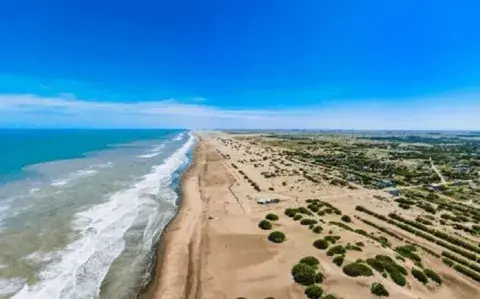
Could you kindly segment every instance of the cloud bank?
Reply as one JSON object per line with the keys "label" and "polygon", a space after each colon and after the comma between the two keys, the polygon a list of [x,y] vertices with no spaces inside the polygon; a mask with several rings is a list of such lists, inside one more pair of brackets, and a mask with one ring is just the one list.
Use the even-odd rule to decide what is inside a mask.
{"label": "cloud bank", "polygon": [[155,101],[113,102],[90,100],[81,100],[70,94],[63,94],[53,97],[45,97],[28,94],[21,95],[0,95],[0,127],[46,127],[127,128],[181,128],[208,129],[221,128],[306,129],[438,129],[469,130],[480,129],[480,101],[480,97],[476,94],[453,95],[436,98],[410,99],[403,104],[394,106],[373,100],[354,104],[340,104],[331,106],[290,109],[243,109],[214,107],[207,105],[208,101],[203,99],[192,101],[195,103],[182,103],[171,99]]}

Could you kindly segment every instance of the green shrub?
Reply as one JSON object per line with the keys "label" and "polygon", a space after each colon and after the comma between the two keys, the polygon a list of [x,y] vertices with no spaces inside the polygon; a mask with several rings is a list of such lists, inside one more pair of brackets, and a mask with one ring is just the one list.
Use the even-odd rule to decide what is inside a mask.
{"label": "green shrub", "polygon": [[397,271],[393,271],[395,272],[389,272],[391,278],[393,282],[400,286],[405,286],[407,282],[405,276],[399,272]]}
{"label": "green shrub", "polygon": [[360,241],[361,242],[356,242],[355,244],[360,247],[364,247],[364,243]]}
{"label": "green shrub", "polygon": [[315,268],[306,264],[300,263],[298,264],[297,264],[292,268],[291,273],[295,282],[306,286],[314,284],[316,280],[316,277]]}
{"label": "green shrub", "polygon": [[301,259],[300,259],[299,263],[308,265],[316,268],[320,263],[318,259],[312,256],[308,256]]}
{"label": "green shrub", "polygon": [[411,272],[414,277],[419,281],[424,284],[426,284],[428,283],[428,279],[426,275],[421,271],[413,267]]}
{"label": "green shrub", "polygon": [[318,272],[315,276],[315,282],[318,283],[322,283],[324,279],[324,274],[322,272]]}
{"label": "green shrub", "polygon": [[311,219],[302,219],[300,223],[302,225],[306,225],[317,224],[318,222],[318,221]]}
{"label": "green shrub", "polygon": [[337,245],[332,247],[327,251],[327,254],[328,256],[332,256],[338,254],[344,254],[346,253],[346,249],[341,245]]}
{"label": "green shrub", "polygon": [[329,244],[326,240],[322,239],[317,239],[319,240],[314,241],[313,246],[317,248],[318,249],[324,250],[328,248]]}
{"label": "green shrub", "polygon": [[442,260],[444,264],[445,264],[450,267],[454,266],[454,262],[451,260],[447,258],[443,258]]}
{"label": "green shrub", "polygon": [[381,283],[376,283],[376,282],[371,285],[371,293],[375,295],[381,297],[379,296],[384,296],[388,297],[389,295],[389,293]]}
{"label": "green shrub", "polygon": [[267,214],[265,218],[271,221],[278,221],[279,219],[280,218],[276,215],[272,213],[268,213],[270,214]]}
{"label": "green shrub", "polygon": [[366,276],[373,276],[373,273],[371,269],[366,265],[362,263],[351,263],[343,267],[343,271],[346,275],[351,277]]}
{"label": "green shrub", "polygon": [[333,212],[334,211],[330,208],[328,208],[323,211],[328,214],[332,214]]}
{"label": "green shrub", "polygon": [[350,223],[351,221],[351,217],[347,215],[343,215],[341,218],[341,220],[347,223]]}
{"label": "green shrub", "polygon": [[272,242],[277,243],[281,243],[285,241],[285,234],[279,231],[275,231],[269,234],[268,239]]}
{"label": "green shrub", "polygon": [[381,273],[382,272],[386,269],[385,268],[382,262],[372,258],[368,258],[366,261],[367,264],[371,267],[377,271]]}
{"label": "green shrub", "polygon": [[329,242],[333,244],[335,244],[337,240],[337,238],[335,238],[335,236],[328,235],[330,236],[326,236],[324,239]]}
{"label": "green shrub", "polygon": [[306,207],[309,209],[313,212],[315,213],[319,211],[319,207],[317,205],[313,204],[310,204]]}
{"label": "green shrub", "polygon": [[315,233],[320,234],[323,230],[324,229],[320,226],[316,226],[311,230]]}
{"label": "green shrub", "polygon": [[402,256],[410,259],[415,262],[421,262],[421,260],[420,256],[413,252],[416,251],[416,248],[410,245],[405,245],[407,246],[399,246],[395,248],[395,251]]}
{"label": "green shrub", "polygon": [[265,220],[261,220],[258,225],[258,227],[264,230],[270,230],[272,228],[272,224],[269,221]]}
{"label": "green shrub", "polygon": [[302,219],[303,216],[298,214],[294,216],[293,219],[294,221],[298,221],[298,220]]}
{"label": "green shrub", "polygon": [[316,285],[309,285],[305,290],[305,295],[310,299],[317,299],[321,298],[322,294],[323,294],[323,290],[320,286]]}
{"label": "green shrub", "polygon": [[441,278],[437,273],[430,269],[425,269],[424,272],[425,275],[429,278],[435,282],[439,285],[441,285],[443,282]]}
{"label": "green shrub", "polygon": [[309,216],[313,216],[312,212],[310,212],[307,208],[303,207],[299,207],[298,210],[299,213],[304,214]]}
{"label": "green shrub", "polygon": [[297,211],[296,209],[289,208],[285,209],[285,210],[284,214],[289,217],[294,217],[296,215]]}
{"label": "green shrub", "polygon": [[344,257],[343,255],[339,255],[339,256],[334,257],[332,262],[338,266],[340,267],[340,265],[341,267],[344,261]]}
{"label": "green shrub", "polygon": [[361,252],[363,251],[362,248],[359,247],[359,246],[348,244],[346,247],[347,250],[352,250]]}
{"label": "green shrub", "polygon": [[320,211],[316,214],[319,216],[325,216],[325,212],[324,211]]}
{"label": "green shrub", "polygon": [[329,294],[325,296],[321,299],[339,299],[337,297],[332,294]]}

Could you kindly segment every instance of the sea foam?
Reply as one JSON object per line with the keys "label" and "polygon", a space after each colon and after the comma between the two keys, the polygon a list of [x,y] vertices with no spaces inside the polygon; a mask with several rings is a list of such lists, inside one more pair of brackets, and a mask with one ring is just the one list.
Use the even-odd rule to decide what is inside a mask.
{"label": "sea foam", "polygon": [[[80,237],[63,250],[48,254],[50,259],[54,255],[53,261],[40,274],[41,281],[37,284],[32,286],[25,285],[13,298],[18,299],[29,298],[68,299],[95,298],[99,296],[101,283],[107,274],[110,266],[125,248],[124,234],[134,223],[137,216],[142,209],[156,204],[152,197],[158,195],[161,188],[165,188],[164,192],[173,192],[169,187],[174,172],[187,162],[187,155],[195,141],[192,134],[183,146],[165,160],[163,164],[153,167],[151,172],[146,175],[130,188],[110,195],[107,202],[92,207],[85,211],[77,213],[73,225]],[[143,237],[145,245],[151,246],[153,242],[152,238],[156,235],[155,219],[154,215],[150,215]],[[167,197],[175,205],[176,196]],[[149,209],[158,216],[158,209]]]}

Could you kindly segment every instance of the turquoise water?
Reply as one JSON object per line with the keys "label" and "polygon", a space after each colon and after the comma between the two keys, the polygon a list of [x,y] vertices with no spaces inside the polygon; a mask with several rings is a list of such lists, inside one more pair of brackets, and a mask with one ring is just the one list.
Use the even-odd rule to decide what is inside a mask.
{"label": "turquoise water", "polygon": [[177,130],[2,130],[0,134],[0,249],[0,298],[78,299],[82,298],[135,298],[138,291],[149,279],[149,269],[154,252],[153,248],[163,228],[176,213],[178,196],[177,188],[180,175],[189,164],[194,138],[189,132]]}
{"label": "turquoise water", "polygon": [[130,143],[135,141],[168,138],[168,136],[179,132],[179,130],[61,130],[5,129],[0,131],[0,180],[4,181],[21,176],[23,167],[34,164],[51,161],[69,159],[81,157],[89,152],[104,149],[116,145]]}

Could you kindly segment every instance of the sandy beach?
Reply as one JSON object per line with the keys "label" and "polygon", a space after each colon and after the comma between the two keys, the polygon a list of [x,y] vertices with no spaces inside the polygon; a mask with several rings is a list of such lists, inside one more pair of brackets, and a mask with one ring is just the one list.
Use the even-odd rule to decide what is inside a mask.
{"label": "sandy beach", "polygon": [[[376,277],[364,277],[353,279],[342,272],[342,268],[333,264],[330,258],[311,245],[319,236],[284,215],[285,208],[303,206],[307,198],[317,198],[338,207],[345,214],[355,215],[355,205],[361,205],[386,212],[395,208],[373,197],[386,194],[384,192],[359,188],[354,190],[322,183],[313,183],[297,173],[300,168],[308,169],[308,165],[285,163],[275,149],[263,147],[253,141],[243,141],[223,133],[200,133],[194,155],[194,162],[184,175],[181,188],[181,206],[178,214],[164,232],[158,250],[155,277],[143,298],[154,299],[169,298],[305,298],[304,288],[292,281],[291,268],[304,256],[316,256],[326,277],[322,285],[325,294],[333,294],[338,298],[376,298],[370,293],[369,286],[380,279],[390,292],[390,298],[475,298],[480,292],[480,285],[456,273],[437,259],[428,255],[422,255],[424,265],[437,270],[444,280],[443,286],[424,286],[414,280],[406,287],[399,287],[390,280]],[[353,261],[393,252],[370,239],[327,223],[340,217],[335,215],[325,215],[323,219],[324,233],[340,235],[343,243],[364,242],[363,252],[349,252],[348,259]],[[267,241],[268,232],[259,229],[258,224],[270,211],[281,218],[275,222],[275,230],[280,230],[288,236],[284,243],[278,244]],[[392,230],[412,243],[425,244],[424,240],[397,230]],[[259,205],[256,200],[266,197],[281,199],[278,204]],[[359,221],[355,221],[355,226],[370,232],[372,228]],[[246,179],[246,175],[259,185],[261,192],[256,191]],[[275,177],[266,177],[264,173],[277,171]],[[405,244],[393,239],[393,245]]]}

